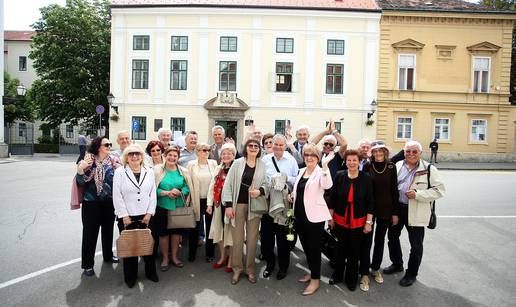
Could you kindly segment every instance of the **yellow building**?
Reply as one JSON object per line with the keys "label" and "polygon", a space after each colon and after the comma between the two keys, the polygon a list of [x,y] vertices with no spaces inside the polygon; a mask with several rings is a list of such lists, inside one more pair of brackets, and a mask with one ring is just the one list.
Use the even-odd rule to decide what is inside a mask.
{"label": "yellow building", "polygon": [[383,10],[380,28],[380,41],[377,128],[377,138],[387,140],[397,151],[408,138],[420,141],[428,153],[428,145],[434,138],[438,139],[440,158],[449,159],[487,161],[501,161],[514,160],[516,153],[516,106],[509,103],[510,87],[511,50],[513,23],[516,15],[510,12],[495,12],[461,1],[392,1],[378,1]]}
{"label": "yellow building", "polygon": [[380,9],[373,0],[345,1],[327,1],[201,0],[189,5],[187,1],[160,1],[113,0],[112,4],[111,91],[115,98],[112,110],[119,113],[110,120],[110,136],[121,130],[132,130],[132,138],[141,144],[156,138],[156,131],[161,127],[170,128],[174,131],[197,130],[200,141],[209,141],[211,128],[217,123],[227,127],[227,134],[241,140],[246,119],[250,119],[265,132],[282,132],[288,121],[294,128],[307,123],[314,134],[323,129],[329,119],[334,119],[351,144],[363,137],[374,137],[375,127],[366,125],[367,114],[371,112],[371,102],[376,99]]}

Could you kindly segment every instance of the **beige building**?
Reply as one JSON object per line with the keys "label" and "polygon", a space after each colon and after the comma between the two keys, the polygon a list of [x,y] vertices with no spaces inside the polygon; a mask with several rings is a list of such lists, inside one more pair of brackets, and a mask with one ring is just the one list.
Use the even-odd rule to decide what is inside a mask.
{"label": "beige building", "polygon": [[509,102],[510,89],[511,49],[513,25],[516,15],[510,12],[496,12],[461,1],[378,1],[383,8],[380,30],[380,47],[377,124],[377,137],[386,140],[395,149],[401,148],[406,140],[413,139],[420,141],[428,153],[429,144],[433,138],[438,139],[440,158],[465,160],[494,161],[515,159],[516,151],[516,107]]}
{"label": "beige building", "polygon": [[289,121],[294,128],[307,123],[314,134],[323,129],[330,118],[334,120],[352,145],[363,137],[375,137],[375,127],[366,125],[372,101],[376,100],[380,11],[374,0],[348,1],[281,1],[239,0],[201,0],[192,5],[184,1],[157,1],[113,0],[112,5],[111,90],[115,98],[110,124],[110,136],[121,130],[131,130],[133,140],[143,143],[156,138],[156,131],[161,127],[169,127],[174,131],[197,130],[202,141],[209,141],[211,127],[218,123],[225,126],[229,135],[241,140],[246,119],[250,119],[265,132],[282,132]]}

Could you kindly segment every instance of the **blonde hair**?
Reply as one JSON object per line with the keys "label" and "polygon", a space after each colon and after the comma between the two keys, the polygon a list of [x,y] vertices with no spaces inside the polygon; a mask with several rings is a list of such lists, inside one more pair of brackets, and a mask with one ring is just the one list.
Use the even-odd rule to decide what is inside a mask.
{"label": "blonde hair", "polygon": [[210,150],[210,148],[209,144],[208,144],[204,142],[201,142],[197,144],[195,149],[196,149],[197,152],[203,149],[204,148]]}
{"label": "blonde hair", "polygon": [[143,165],[144,163],[144,155],[145,155],[144,151],[139,144],[131,144],[125,148],[122,155],[122,159],[121,159],[124,166],[128,164],[128,157],[129,153],[136,152],[140,153],[141,159],[140,165]]}
{"label": "blonde hair", "polygon": [[221,153],[227,150],[231,152],[233,155],[234,157],[236,154],[236,149],[234,145],[235,144],[230,143],[226,143],[222,145],[221,149]]}
{"label": "blonde hair", "polygon": [[321,159],[321,153],[320,151],[315,144],[311,143],[308,143],[303,146],[303,154],[315,154],[320,162]]}

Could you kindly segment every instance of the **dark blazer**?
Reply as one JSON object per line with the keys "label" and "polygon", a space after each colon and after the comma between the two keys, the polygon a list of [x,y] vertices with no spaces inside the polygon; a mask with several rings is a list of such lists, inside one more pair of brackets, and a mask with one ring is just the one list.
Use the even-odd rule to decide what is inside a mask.
{"label": "dark blazer", "polygon": [[[354,205],[354,214],[353,218],[360,218],[374,213],[374,201],[372,181],[369,175],[361,171],[359,171],[358,177],[354,179],[354,195],[353,199]],[[337,171],[334,181],[334,183],[330,191],[330,202],[328,205],[329,209],[333,209],[335,213],[341,216],[344,216],[346,211],[349,206],[348,197],[351,184],[351,179],[349,179],[347,170]]]}

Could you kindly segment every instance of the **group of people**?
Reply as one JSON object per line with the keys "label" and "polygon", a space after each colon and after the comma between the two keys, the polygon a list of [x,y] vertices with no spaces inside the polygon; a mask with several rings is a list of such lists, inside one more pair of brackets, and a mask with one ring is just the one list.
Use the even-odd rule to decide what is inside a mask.
{"label": "group of people", "polygon": [[[158,140],[150,141],[144,149],[131,141],[129,133],[122,131],[116,136],[120,150],[111,151],[112,145],[107,137],[98,137],[92,141],[85,156],[77,164],[76,184],[85,188],[82,203],[83,238],[82,247],[82,267],[86,276],[93,276],[94,257],[99,227],[102,231],[103,258],[107,262],[118,262],[112,251],[113,224],[116,216],[119,230],[135,228],[149,228],[155,238],[154,254],[144,257],[146,278],[155,282],[159,281],[155,260],[158,255],[158,245],[161,252],[160,272],[168,271],[170,265],[181,269],[184,265],[178,255],[179,248],[188,240],[188,261],[195,262],[197,249],[204,241],[206,261],[215,269],[224,268],[231,276],[231,284],[236,285],[244,274],[250,283],[257,283],[256,257],[258,239],[260,243],[259,257],[267,262],[262,276],[267,279],[275,272],[277,263],[276,279],[281,280],[287,276],[290,264],[290,254],[298,237],[305,254],[310,274],[301,277],[298,281],[307,284],[302,293],[309,296],[320,288],[322,240],[326,226],[337,237],[334,259],[335,266],[329,284],[344,282],[350,290],[369,290],[371,276],[379,284],[383,283],[383,275],[405,271],[399,237],[404,226],[407,230],[411,247],[408,266],[399,285],[408,287],[415,282],[423,253],[424,231],[430,220],[432,202],[444,195],[445,190],[437,169],[421,158],[422,146],[416,141],[408,141],[402,150],[391,158],[389,149],[383,141],[360,140],[357,149],[348,149],[347,142],[331,120],[325,129],[310,139],[309,126],[299,126],[293,136],[288,126],[284,134],[263,134],[253,123],[245,135],[240,148],[236,148],[233,140],[226,138],[224,128],[216,125],[212,130],[213,145],[199,142],[196,131],[186,131],[183,147],[171,143],[172,132],[164,127],[158,131]],[[185,230],[169,224],[169,212],[185,206],[193,206],[196,226]],[[124,279],[129,288],[136,284],[138,258],[123,258]],[[381,270],[386,233],[391,265]],[[219,256],[215,261],[215,244],[219,245]]]}

